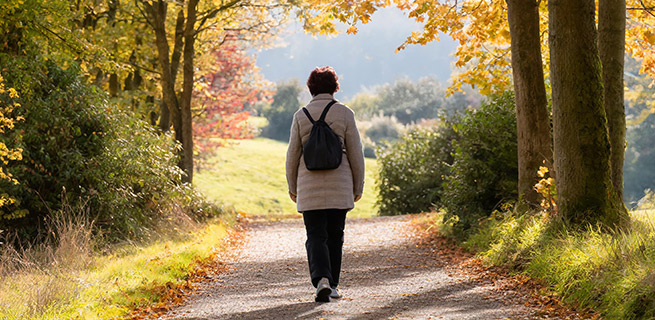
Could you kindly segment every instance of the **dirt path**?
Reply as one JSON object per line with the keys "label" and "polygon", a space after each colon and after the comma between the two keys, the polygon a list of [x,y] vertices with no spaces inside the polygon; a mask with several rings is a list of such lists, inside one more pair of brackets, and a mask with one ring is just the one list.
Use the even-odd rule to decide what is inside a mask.
{"label": "dirt path", "polygon": [[348,219],[346,226],[343,272],[340,288],[344,298],[327,303],[315,303],[312,296],[314,291],[309,280],[304,244],[305,236],[302,220],[298,219],[275,222],[258,222],[250,225],[242,252],[232,264],[233,271],[216,277],[215,281],[201,284],[197,293],[190,297],[187,303],[169,313],[164,319],[416,319],[553,319],[525,305],[524,294],[499,290],[494,281],[477,281],[452,268],[452,259],[435,253],[430,247],[417,245],[417,240],[405,230],[411,230],[409,217],[381,217],[366,219]]}

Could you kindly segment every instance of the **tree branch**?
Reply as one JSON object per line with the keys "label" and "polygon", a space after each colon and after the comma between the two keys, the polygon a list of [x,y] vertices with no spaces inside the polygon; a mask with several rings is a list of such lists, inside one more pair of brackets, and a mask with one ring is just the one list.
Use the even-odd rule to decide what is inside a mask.
{"label": "tree branch", "polygon": [[211,19],[216,16],[219,12],[229,9],[237,5],[241,0],[232,0],[227,3],[213,10],[208,11],[200,20],[200,22],[198,25],[198,29],[201,29],[203,25],[207,22],[207,20]]}

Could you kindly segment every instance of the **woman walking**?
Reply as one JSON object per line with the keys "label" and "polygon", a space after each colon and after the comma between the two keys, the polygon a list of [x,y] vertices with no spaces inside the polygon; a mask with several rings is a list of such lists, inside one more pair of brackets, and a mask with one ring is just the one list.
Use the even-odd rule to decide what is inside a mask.
{"label": "woman walking", "polygon": [[[341,298],[338,288],[344,238],[344,230],[346,214],[362,196],[364,181],[364,160],[361,143],[353,112],[350,108],[336,101],[333,96],[339,89],[338,78],[333,68],[328,66],[314,69],[307,80],[307,86],[313,98],[305,108],[307,113],[301,109],[294,114],[286,159],[286,175],[291,199],[297,203],[297,210],[302,213],[307,235],[306,245],[311,281],[316,290],[315,302],[329,302],[331,298]],[[339,138],[342,146],[342,162],[336,169],[320,170],[308,170],[304,161],[303,148],[309,139],[315,119],[319,119],[328,105],[331,104],[324,120]]]}

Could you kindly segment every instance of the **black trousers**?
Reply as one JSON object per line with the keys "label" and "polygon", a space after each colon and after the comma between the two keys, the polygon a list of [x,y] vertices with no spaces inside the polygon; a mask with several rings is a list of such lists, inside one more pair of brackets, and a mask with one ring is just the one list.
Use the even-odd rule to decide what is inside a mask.
{"label": "black trousers", "polygon": [[315,288],[322,277],[328,278],[331,286],[336,287],[339,283],[339,279],[341,268],[345,221],[347,210],[343,209],[326,209],[324,210],[315,210],[303,212],[303,218],[307,234],[306,248],[307,252],[311,281]]}

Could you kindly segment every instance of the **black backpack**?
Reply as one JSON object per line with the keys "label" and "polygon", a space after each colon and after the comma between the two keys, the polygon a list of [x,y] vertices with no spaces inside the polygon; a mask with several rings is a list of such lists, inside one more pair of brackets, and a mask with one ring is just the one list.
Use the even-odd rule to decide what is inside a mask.
{"label": "black backpack", "polygon": [[308,170],[324,170],[335,169],[340,166],[342,159],[342,144],[339,137],[329,126],[325,121],[326,115],[333,104],[337,102],[333,100],[326,106],[318,120],[314,121],[307,109],[303,107],[302,109],[311,122],[313,126],[308,140],[303,147],[303,153],[305,165]]}

